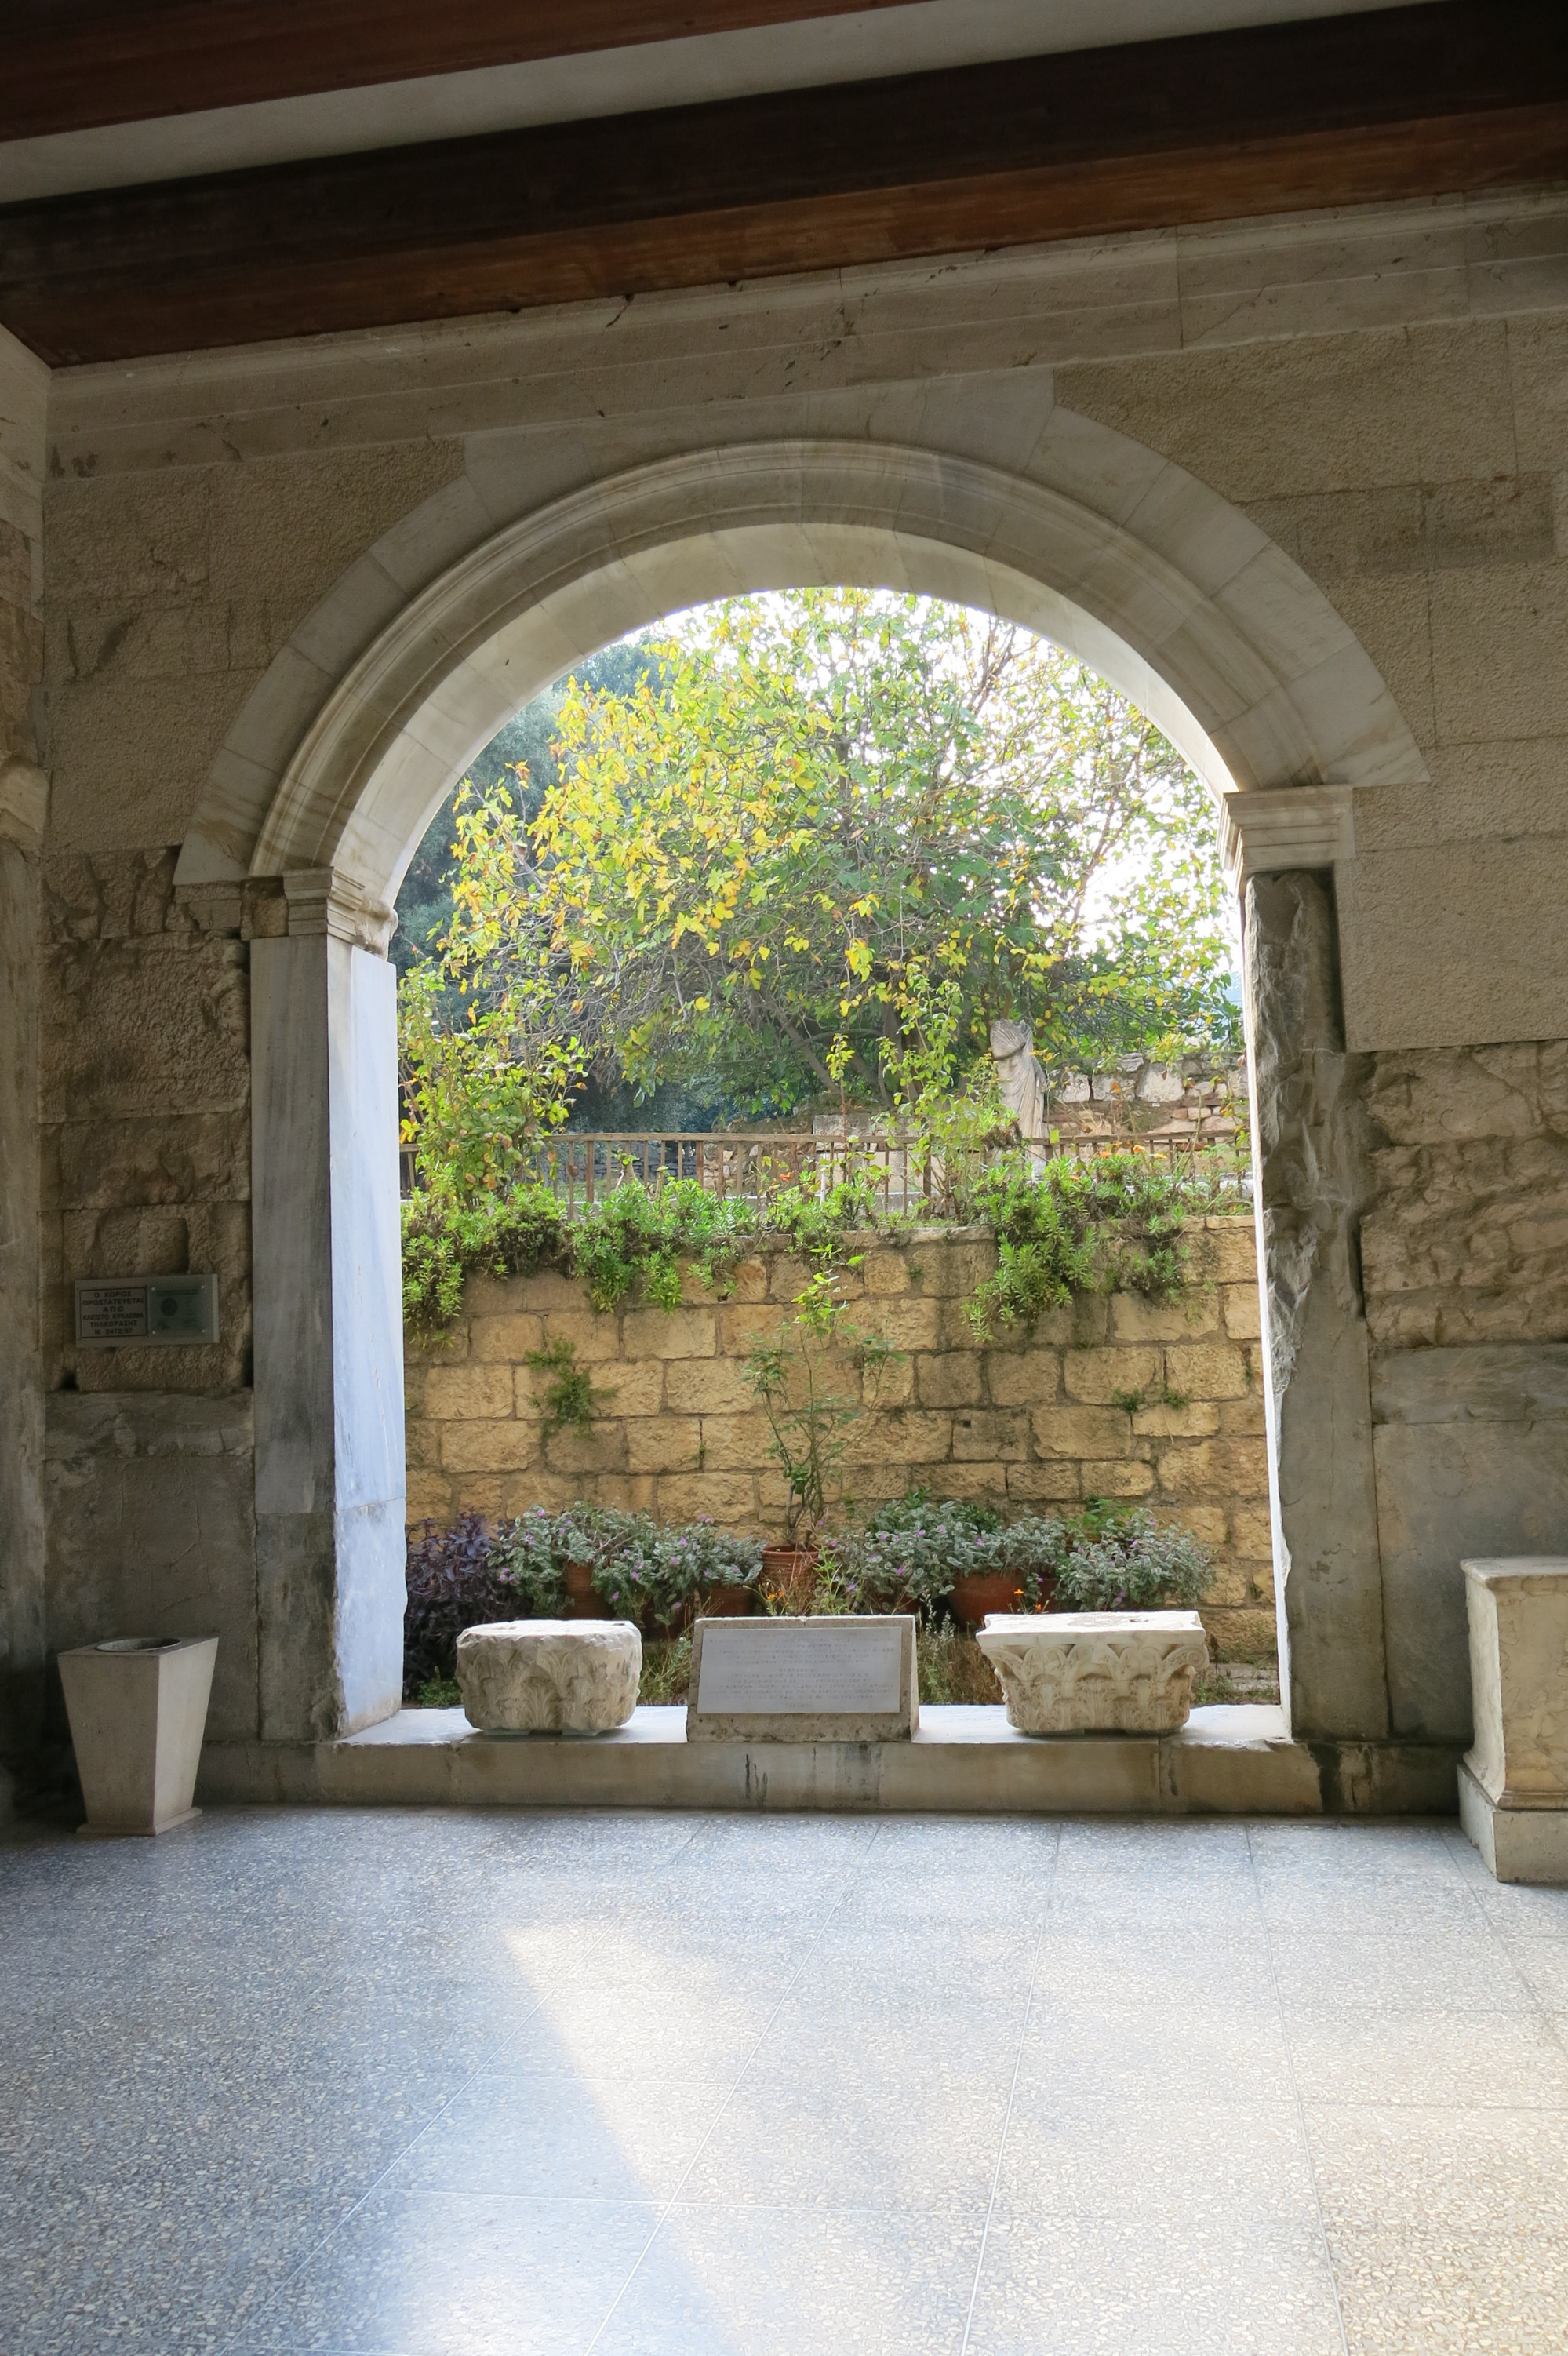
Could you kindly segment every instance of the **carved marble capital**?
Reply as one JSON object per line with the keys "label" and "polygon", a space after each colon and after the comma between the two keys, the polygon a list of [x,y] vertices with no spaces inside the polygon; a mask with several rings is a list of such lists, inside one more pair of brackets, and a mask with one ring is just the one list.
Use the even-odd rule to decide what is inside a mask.
{"label": "carved marble capital", "polygon": [[1223,797],[1221,852],[1228,876],[1239,891],[1252,874],[1328,868],[1355,856],[1351,788],[1341,786],[1305,786],[1298,787],[1232,793]]}
{"label": "carved marble capital", "polygon": [[456,1674],[465,1713],[473,1725],[485,1730],[589,1733],[608,1730],[625,1723],[635,1708],[643,1650],[637,1628],[629,1622],[559,1622],[540,1620],[473,1626],[460,1633],[456,1649]]}
{"label": "carved marble capital", "polygon": [[326,936],[384,956],[398,921],[395,911],[368,894],[357,884],[329,868],[288,873],[282,879],[288,912],[287,929],[290,937]]}
{"label": "carved marble capital", "polygon": [[1041,1734],[1100,1731],[1173,1732],[1187,1720],[1194,1680],[1207,1663],[1207,1640],[1198,1613],[1187,1612],[990,1614],[977,1639],[1002,1687],[1008,1722],[1024,1733]]}

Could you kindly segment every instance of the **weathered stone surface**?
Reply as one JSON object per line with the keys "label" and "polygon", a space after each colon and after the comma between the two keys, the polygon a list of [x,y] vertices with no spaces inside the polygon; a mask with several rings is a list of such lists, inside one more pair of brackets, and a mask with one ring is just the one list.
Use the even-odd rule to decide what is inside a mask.
{"label": "weathered stone surface", "polygon": [[1568,1556],[1467,1559],[1464,1563],[1474,1707],[1474,1740],[1465,1763],[1491,1801],[1506,1807],[1568,1810]]}
{"label": "weathered stone surface", "polygon": [[1379,1425],[1375,1434],[1379,1512],[1388,1614],[1388,1674],[1395,1733],[1464,1741],[1472,1729],[1462,1558],[1496,1546],[1523,1554],[1568,1547],[1568,1422],[1456,1421]]}
{"label": "weathered stone surface", "polygon": [[46,953],[40,1098],[45,1119],[66,1120],[95,1116],[141,1119],[227,1109],[244,1113],[249,1093],[250,1012],[245,945],[229,940],[162,936],[155,939],[95,939]]}
{"label": "weathered stone surface", "polygon": [[48,1398],[45,1459],[48,1538],[48,1642],[50,1652],[125,1633],[220,1637],[210,1712],[213,1739],[235,1740],[258,1734],[254,1472],[251,1401],[248,1392],[211,1400],[136,1390],[116,1395],[53,1394]]}
{"label": "weathered stone surface", "polygon": [[857,1742],[911,1738],[919,1723],[912,1615],[699,1620],[695,1627],[687,1740],[802,1742]]}
{"label": "weathered stone surface", "polygon": [[1568,1325],[1568,1045],[1528,1043],[1522,1045],[1379,1055],[1368,1083],[1367,1110],[1386,1141],[1371,1157],[1377,1199],[1363,1219],[1362,1242],[1369,1325],[1374,1344],[1383,1350],[1564,1339]]}
{"label": "weathered stone surface", "polygon": [[461,1632],[456,1646],[456,1674],[465,1713],[473,1725],[485,1731],[595,1733],[625,1724],[635,1707],[642,1661],[641,1637],[632,1622],[540,1620],[476,1625]]}
{"label": "weathered stone surface", "polygon": [[46,1557],[43,1475],[44,1408],[41,1377],[37,1240],[39,1233],[39,1161],[36,1119],[37,1076],[37,860],[17,842],[0,838],[0,1754],[22,1752],[37,1744],[44,1707]]}
{"label": "weathered stone surface", "polygon": [[1031,1735],[1123,1730],[1171,1731],[1183,1725],[1189,1712],[1193,1683],[1208,1659],[1207,1638],[1196,1612],[989,1614],[977,1640],[1001,1683],[1009,1723]]}
{"label": "weathered stone surface", "polygon": [[1384,1736],[1390,1727],[1368,1376],[1368,1339],[1360,1283],[1359,1224],[1374,1194],[1369,1160],[1373,1136],[1362,1099],[1370,1064],[1344,1052],[1331,888],[1326,876],[1297,873],[1251,877],[1246,887],[1246,980],[1267,1316],[1268,1408],[1273,1419],[1282,1582],[1282,1685],[1296,1735]]}
{"label": "weathered stone surface", "polygon": [[1433,1730],[1439,1739],[1467,1740],[1472,1720],[1461,1557],[1501,1552],[1536,1554],[1568,1547],[1568,1345],[1511,1345],[1401,1352],[1373,1359],[1371,1388],[1379,1521],[1386,1601],[1391,1708],[1395,1731]]}
{"label": "weathered stone surface", "polygon": [[251,1189],[251,1134],[248,1116],[232,1110],[222,1113],[61,1123],[58,1131],[58,1202],[61,1208],[104,1210],[207,1201],[248,1201]]}

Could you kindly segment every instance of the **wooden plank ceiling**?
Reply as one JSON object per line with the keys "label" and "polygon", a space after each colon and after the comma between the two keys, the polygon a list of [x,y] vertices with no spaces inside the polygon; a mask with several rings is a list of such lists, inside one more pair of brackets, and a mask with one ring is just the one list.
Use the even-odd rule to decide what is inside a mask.
{"label": "wooden plank ceiling", "polygon": [[[0,321],[51,363],[91,361],[984,247],[1568,177],[1568,8],[1562,0],[1433,0],[1427,5],[754,97],[49,199],[0,209]],[[404,73],[416,31],[409,0],[355,0],[329,8],[166,0],[151,16],[255,23],[245,94],[275,89],[287,63],[263,37],[268,21],[315,16],[381,22],[380,63]],[[632,0],[579,0],[570,38],[624,41],[628,17],[672,30],[811,14],[763,0],[637,8]],[[452,31],[443,59],[470,63],[507,11],[473,0],[419,1]],[[16,50],[8,37],[7,120],[59,127],[67,96],[44,74],[18,98]],[[533,8],[535,37],[566,38],[566,9]],[[209,105],[211,82],[187,77],[179,103]]]}
{"label": "wooden plank ceiling", "polygon": [[870,11],[900,4],[900,0],[13,0],[5,13],[4,77],[0,80],[0,141],[454,72]]}

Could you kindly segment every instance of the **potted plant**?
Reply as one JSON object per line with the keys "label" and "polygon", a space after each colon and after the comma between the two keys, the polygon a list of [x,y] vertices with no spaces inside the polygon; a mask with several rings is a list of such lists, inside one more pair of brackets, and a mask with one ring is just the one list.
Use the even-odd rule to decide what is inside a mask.
{"label": "potted plant", "polygon": [[894,1355],[883,1337],[863,1332],[848,1320],[847,1304],[836,1295],[831,1272],[818,1269],[795,1300],[796,1316],[772,1344],[755,1342],[746,1355],[743,1371],[769,1426],[771,1452],[786,1478],[785,1544],[763,1547],[763,1585],[776,1606],[803,1611],[808,1605],[816,1574],[816,1533],[826,1509],[828,1484],[846,1448],[848,1429],[862,1414],[861,1405],[827,1387],[828,1360],[835,1352],[854,1358],[874,1398],[887,1364]]}
{"label": "potted plant", "polygon": [[1022,1590],[1021,1577],[1012,1567],[1000,1514],[971,1501],[934,1501],[923,1489],[912,1489],[897,1501],[873,1510],[861,1526],[835,1535],[830,1542],[837,1574],[849,1580],[865,1600],[862,1608],[881,1611],[919,1609],[930,1617],[944,1601],[965,1625],[980,1625],[987,1612],[1018,1610]]}
{"label": "potted plant", "polygon": [[661,1618],[657,1633],[678,1634],[698,1616],[745,1616],[752,1611],[763,1568],[764,1547],[754,1538],[731,1536],[718,1529],[710,1518],[704,1517],[692,1524],[670,1527],[660,1533],[656,1572]]}
{"label": "potted plant", "polygon": [[1121,1507],[1103,1499],[1092,1499],[1082,1515],[1061,1526],[1062,1549],[1055,1578],[1056,1599],[1072,1611],[1136,1611],[1174,1606],[1190,1608],[1199,1601],[1212,1571],[1212,1553],[1181,1526],[1158,1526],[1146,1509]]}

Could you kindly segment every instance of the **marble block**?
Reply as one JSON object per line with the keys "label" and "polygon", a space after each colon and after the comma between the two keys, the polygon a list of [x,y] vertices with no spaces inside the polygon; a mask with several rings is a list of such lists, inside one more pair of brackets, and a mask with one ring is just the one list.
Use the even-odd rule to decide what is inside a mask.
{"label": "marble block", "polygon": [[1008,1723],[1029,1734],[1102,1731],[1173,1732],[1184,1724],[1190,1711],[1193,1681],[1208,1662],[1207,1638],[1196,1612],[1168,1612],[989,1614],[977,1640],[1002,1685]]}
{"label": "marble block", "polygon": [[1499,1806],[1481,1786],[1463,1760],[1457,1769],[1459,1817],[1462,1828],[1497,1880],[1506,1883],[1538,1885],[1568,1885],[1568,1809]]}
{"label": "marble block", "polygon": [[748,1619],[699,1618],[695,1627],[687,1740],[770,1742],[857,1742],[910,1739],[919,1727],[914,1618],[910,1615],[827,1615]]}
{"label": "marble block", "polygon": [[1568,1558],[1520,1557],[1463,1561],[1469,1633],[1474,1736],[1466,1763],[1482,1793],[1504,1808],[1568,1809]]}
{"label": "marble block", "polygon": [[59,1655],[59,1666],[87,1815],[81,1833],[101,1837],[155,1836],[197,1815],[193,1800],[218,1646],[217,1636],[198,1639],[123,1638],[69,1650]]}
{"label": "marble block", "polygon": [[469,1723],[485,1731],[599,1733],[624,1725],[635,1708],[642,1665],[641,1637],[630,1622],[527,1620],[475,1626],[461,1633],[456,1646],[456,1676]]}

